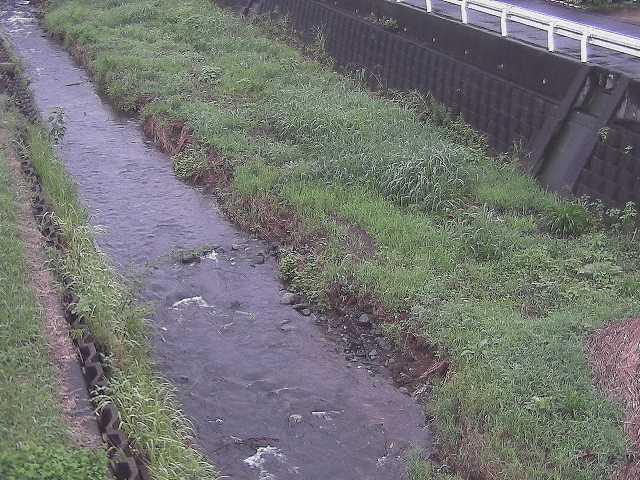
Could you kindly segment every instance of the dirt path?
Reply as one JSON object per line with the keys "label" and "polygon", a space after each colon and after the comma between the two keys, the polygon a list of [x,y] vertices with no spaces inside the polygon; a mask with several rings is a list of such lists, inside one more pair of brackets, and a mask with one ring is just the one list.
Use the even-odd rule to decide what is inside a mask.
{"label": "dirt path", "polygon": [[[42,236],[38,230],[30,210],[31,200],[28,187],[24,181],[17,156],[13,148],[7,148],[5,152],[13,178],[18,201],[19,234],[24,246],[25,259],[30,272],[30,282],[39,304],[42,308],[43,335],[48,346],[50,362],[55,372],[53,379],[57,396],[62,409],[64,420],[69,427],[75,447],[99,448],[103,445],[97,427],[96,419],[88,397],[85,383],[71,339],[69,326],[65,319],[62,307],[59,286],[52,272],[46,266],[48,261],[44,253],[45,245]],[[9,138],[7,130],[0,127],[0,145],[5,146],[9,145]]]}
{"label": "dirt path", "polygon": [[[154,352],[159,367],[178,387],[178,395],[197,430],[199,445],[227,476],[239,479],[399,479],[405,477],[404,457],[415,447],[429,452],[431,439],[420,405],[394,387],[389,370],[365,359],[345,359],[343,348],[322,331],[311,316],[300,313],[282,302],[283,292],[276,265],[268,252],[268,246],[237,231],[217,210],[214,200],[176,180],[170,160],[143,139],[143,133],[137,121],[116,114],[99,98],[85,72],[77,67],[60,45],[46,39],[25,5],[7,6],[0,17],[25,64],[39,109],[45,114],[58,105],[65,110],[66,134],[60,151],[70,174],[76,179],[82,199],[91,212],[93,225],[100,226],[99,245],[122,271],[143,277],[143,298],[153,303]],[[175,254],[177,249],[193,249],[209,246],[207,253],[194,262],[182,263]]]}
{"label": "dirt path", "polygon": [[[597,383],[607,394],[611,399],[621,404],[625,412],[624,428],[632,442],[634,452],[640,452],[640,317],[626,320],[612,323],[594,333],[588,341],[588,348],[589,358]],[[640,478],[640,458],[633,458],[617,472],[616,480],[630,480]]]}

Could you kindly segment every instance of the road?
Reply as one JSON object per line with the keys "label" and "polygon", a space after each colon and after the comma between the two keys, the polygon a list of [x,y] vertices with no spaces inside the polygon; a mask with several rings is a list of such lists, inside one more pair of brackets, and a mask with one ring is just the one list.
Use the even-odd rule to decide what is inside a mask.
{"label": "road", "polygon": [[[640,38],[640,9],[617,9],[606,12],[592,12],[571,8],[541,0],[510,0],[505,3],[548,15],[606,30],[635,37]],[[635,78],[640,78],[640,59],[594,46],[589,46],[589,63],[625,73]],[[509,21],[509,36],[520,41],[547,48],[547,32]],[[469,10],[469,24],[496,32],[500,32],[500,22],[498,18],[478,12]],[[556,50],[558,54],[568,55],[576,59],[580,59],[580,46],[579,41],[563,37],[556,36]],[[460,7],[439,0],[433,0],[434,13],[460,21]],[[405,0],[406,3],[424,10],[425,6],[424,0]]]}

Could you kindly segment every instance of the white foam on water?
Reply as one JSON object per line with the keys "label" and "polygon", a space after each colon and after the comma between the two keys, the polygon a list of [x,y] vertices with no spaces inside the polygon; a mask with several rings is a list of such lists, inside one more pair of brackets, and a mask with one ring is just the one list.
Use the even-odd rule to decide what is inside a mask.
{"label": "white foam on water", "polygon": [[259,447],[255,454],[243,460],[243,462],[253,468],[259,470],[259,480],[276,480],[276,477],[268,471],[265,465],[267,458],[271,457],[277,460],[281,463],[285,463],[286,459],[285,455],[277,448],[272,446],[267,446],[265,447]]}
{"label": "white foam on water", "polygon": [[202,296],[194,296],[196,297],[191,297],[183,299],[174,303],[172,306],[173,309],[178,309],[182,307],[191,306],[196,306],[202,308],[214,308],[204,300]]}

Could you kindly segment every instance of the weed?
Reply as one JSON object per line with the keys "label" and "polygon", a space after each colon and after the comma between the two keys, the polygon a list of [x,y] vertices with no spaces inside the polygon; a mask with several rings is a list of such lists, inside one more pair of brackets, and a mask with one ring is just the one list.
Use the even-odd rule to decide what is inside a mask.
{"label": "weed", "polygon": [[290,250],[283,253],[280,259],[280,271],[283,278],[294,290],[305,295],[310,300],[314,302],[318,302],[321,296],[321,289],[322,285],[318,283],[318,269],[317,260],[312,257],[299,255]]}
{"label": "weed", "polygon": [[306,49],[312,58],[325,65],[330,66],[334,65],[333,58],[327,53],[327,38],[324,26],[316,26],[313,35],[313,40]]}
{"label": "weed", "polygon": [[220,80],[224,72],[218,67],[209,65],[205,65],[201,67],[200,76],[204,82],[209,85],[214,84]]}
{"label": "weed", "polygon": [[107,469],[106,464],[106,457],[104,453],[93,452],[89,450],[80,451],[58,446],[33,446],[29,445],[10,451],[0,451],[0,477],[4,480],[99,480],[105,478]]}
{"label": "weed", "polygon": [[201,149],[195,149],[191,148],[183,151],[174,157],[174,171],[178,177],[194,182],[201,180],[207,176],[210,172],[210,165],[207,158],[207,154]]}
{"label": "weed", "polygon": [[381,22],[384,29],[392,32],[396,32],[400,31],[400,27],[399,23],[396,19],[388,17],[383,17],[382,21]]}
{"label": "weed", "polygon": [[48,117],[48,121],[49,135],[52,143],[56,145],[60,143],[64,136],[66,129],[64,117],[64,110],[60,107],[55,107],[50,113]]}
{"label": "weed", "polygon": [[461,236],[464,243],[478,260],[497,260],[501,258],[507,249],[512,246],[508,235],[505,235],[504,229],[500,228],[501,219],[496,216],[494,212],[485,209],[477,213],[472,210],[464,213]]}
{"label": "weed", "polygon": [[0,97],[0,204],[0,282],[1,299],[0,330],[0,449],[0,478],[8,480],[85,480],[104,479],[107,471],[105,451],[93,451],[73,447],[69,427],[64,421],[58,395],[53,386],[56,382],[56,370],[51,366],[47,341],[43,335],[43,308],[36,299],[27,265],[19,220],[17,202],[29,199],[25,197],[18,199],[14,187],[18,182],[11,173],[8,161],[9,155],[16,155],[13,149],[20,120],[18,116],[7,110],[6,97]]}
{"label": "weed", "polygon": [[563,237],[575,237],[587,232],[590,227],[590,219],[586,208],[583,203],[578,201],[570,203],[561,203],[550,209],[545,216],[545,226],[548,231],[555,235]]}
{"label": "weed", "polygon": [[398,21],[393,18],[384,16],[380,17],[372,12],[366,16],[366,19],[373,23],[381,25],[385,30],[392,32],[398,32],[401,28]]}
{"label": "weed", "polygon": [[439,466],[422,459],[420,453],[415,453],[410,455],[408,463],[408,474],[410,480],[460,480],[460,477],[450,472],[446,465]]}
{"label": "weed", "polygon": [[593,200],[585,196],[581,201],[586,207],[590,215],[591,221],[598,229],[611,229],[619,233],[626,234],[632,233],[634,237],[637,230],[637,221],[638,213],[636,204],[628,201],[622,209],[616,208],[607,208],[600,199]]}

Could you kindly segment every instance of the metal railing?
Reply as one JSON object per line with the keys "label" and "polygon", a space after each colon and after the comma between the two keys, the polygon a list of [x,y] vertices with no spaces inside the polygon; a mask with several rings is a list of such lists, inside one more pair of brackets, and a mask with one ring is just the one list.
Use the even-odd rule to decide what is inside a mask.
{"label": "metal railing", "polygon": [[[580,56],[582,62],[589,62],[589,46],[593,45],[632,56],[640,59],[640,39],[581,24],[492,0],[435,0],[454,5],[460,6],[460,18],[463,24],[469,24],[469,11],[476,11],[496,17],[500,19],[500,29],[502,36],[509,37],[509,22],[513,22],[542,30],[547,33],[547,47],[550,52],[556,51],[556,36],[571,38],[580,41]],[[432,14],[434,0],[424,0],[426,11]],[[406,0],[394,0],[398,3],[407,3]]]}

